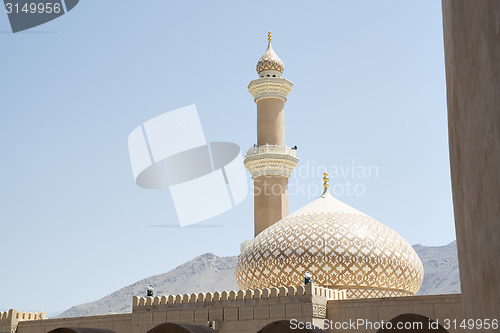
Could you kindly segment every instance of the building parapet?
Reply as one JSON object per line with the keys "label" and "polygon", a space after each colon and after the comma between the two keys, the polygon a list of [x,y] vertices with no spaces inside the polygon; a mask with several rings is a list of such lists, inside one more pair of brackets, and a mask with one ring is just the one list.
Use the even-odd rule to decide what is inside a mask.
{"label": "building parapet", "polygon": [[47,317],[45,312],[36,313],[34,312],[24,312],[18,311],[14,309],[10,309],[12,310],[0,312],[0,320],[3,321],[8,321],[10,322],[14,320],[20,321],[31,320],[39,320],[46,319]]}
{"label": "building parapet", "polygon": [[143,297],[133,296],[133,311],[144,307],[173,306],[183,304],[185,305],[204,304],[221,301],[256,300],[260,299],[286,297],[301,296],[318,296],[323,297],[327,300],[341,300],[346,299],[346,291],[341,289],[333,289],[314,285],[310,283],[305,286],[292,287],[269,288],[250,290],[229,291],[217,292],[199,293],[171,295],[159,297]]}
{"label": "building parapet", "polygon": [[18,323],[24,321],[29,321],[42,320],[47,318],[45,312],[38,313],[32,312],[24,312],[18,311],[14,309],[10,309],[9,311],[0,312],[0,333],[11,333],[16,331]]}
{"label": "building parapet", "polygon": [[174,322],[207,325],[207,323],[225,323],[239,321],[256,320],[263,324],[272,320],[281,320],[289,318],[299,318],[310,321],[315,318],[322,319],[326,318],[326,307],[328,301],[341,300],[345,298],[345,291],[315,286],[310,282],[307,286],[271,288],[260,289],[187,294],[150,297],[133,297],[132,322],[133,327],[145,327],[165,322]]}

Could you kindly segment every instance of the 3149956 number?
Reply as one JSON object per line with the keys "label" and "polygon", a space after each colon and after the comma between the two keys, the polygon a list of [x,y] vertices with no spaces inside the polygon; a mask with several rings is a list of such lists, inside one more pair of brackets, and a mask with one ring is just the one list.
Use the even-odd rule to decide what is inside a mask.
{"label": "3149956 number", "polygon": [[57,14],[61,12],[61,3],[25,3],[22,7],[17,3],[5,3],[7,15],[12,13],[16,14],[23,13],[30,14],[28,13],[35,14],[35,13],[42,14],[49,14],[53,13]]}

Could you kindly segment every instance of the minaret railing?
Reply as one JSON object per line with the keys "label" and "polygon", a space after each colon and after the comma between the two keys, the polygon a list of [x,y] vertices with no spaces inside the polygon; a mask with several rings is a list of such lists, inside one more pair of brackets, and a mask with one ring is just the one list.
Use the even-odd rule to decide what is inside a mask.
{"label": "minaret railing", "polygon": [[246,157],[264,154],[278,154],[289,155],[295,157],[296,157],[296,150],[291,148],[287,146],[277,145],[273,145],[265,144],[267,145],[262,145],[255,147],[251,147],[247,152],[245,156]]}

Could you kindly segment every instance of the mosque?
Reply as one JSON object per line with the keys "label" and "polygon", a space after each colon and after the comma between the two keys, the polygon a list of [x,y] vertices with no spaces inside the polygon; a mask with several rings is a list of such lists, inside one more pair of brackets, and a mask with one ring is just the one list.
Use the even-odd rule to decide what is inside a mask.
{"label": "mosque", "polygon": [[132,298],[132,313],[73,318],[46,319],[44,314],[19,312],[12,310],[0,314],[0,333],[87,332],[147,333],[189,332],[254,333],[291,332],[295,330],[306,332],[385,332],[389,330],[415,332],[464,332],[465,328],[456,324],[465,318],[461,294],[414,296],[421,286],[424,274],[422,262],[409,243],[396,232],[378,221],[333,197],[330,193],[328,174],[323,177],[324,192],[320,197],[293,213],[288,213],[288,178],[299,161],[295,149],[285,145],[285,104],[294,84],[282,76],[285,66],[272,47],[269,33],[267,50],[257,63],[258,78],[250,82],[248,88],[257,106],[257,144],[248,150],[244,162],[254,181],[254,239],[243,245],[239,256],[236,274],[239,291],[213,291],[205,293]]}
{"label": "mosque", "polygon": [[336,199],[330,195],[327,173],[324,178],[324,192],[319,198],[292,214],[288,215],[288,178],[298,161],[295,150],[285,145],[285,104],[294,84],[283,77],[284,64],[272,48],[270,32],[267,50],[257,63],[258,79],[251,81],[248,87],[257,105],[257,147],[252,148],[246,153],[245,164],[254,181],[254,211],[255,239],[240,253],[237,271],[238,286],[243,290],[263,288],[300,285],[306,272],[310,272],[316,285],[345,291],[347,298],[361,298],[411,296],[419,290],[423,279],[423,266],[418,256],[410,245],[397,233],[374,219]]}

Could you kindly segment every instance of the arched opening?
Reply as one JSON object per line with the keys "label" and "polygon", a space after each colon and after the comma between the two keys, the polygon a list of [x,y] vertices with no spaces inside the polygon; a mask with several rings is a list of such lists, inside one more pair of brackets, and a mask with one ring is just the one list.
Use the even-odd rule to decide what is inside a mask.
{"label": "arched opening", "polygon": [[325,333],[325,331],[313,326],[311,323],[303,323],[297,322],[293,323],[288,320],[282,320],[274,322],[267,325],[256,333],[291,333],[295,332],[320,333]]}
{"label": "arched opening", "polygon": [[148,331],[147,333],[215,333],[217,332],[208,327],[202,326],[185,324],[171,323],[165,323],[157,326]]}
{"label": "arched opening", "polygon": [[64,327],[62,328],[58,328],[50,331],[47,333],[115,333],[114,331],[106,329],[93,328],[77,327]]}
{"label": "arched opening", "polygon": [[401,332],[408,333],[418,332],[421,333],[447,333],[449,332],[432,319],[422,315],[407,313],[409,314],[403,314],[396,317],[385,323],[386,325],[378,330],[377,333]]}

